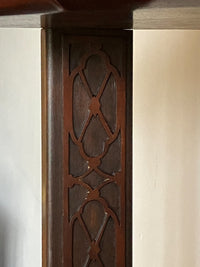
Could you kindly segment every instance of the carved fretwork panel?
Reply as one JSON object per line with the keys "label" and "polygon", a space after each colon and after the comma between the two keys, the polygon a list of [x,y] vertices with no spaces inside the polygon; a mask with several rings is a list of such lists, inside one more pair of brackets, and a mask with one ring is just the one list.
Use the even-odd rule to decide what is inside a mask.
{"label": "carved fretwork panel", "polygon": [[63,224],[64,232],[63,244],[64,254],[64,267],[126,267],[125,263],[126,197],[126,124],[126,44],[123,38],[113,37],[75,37],[63,36],[63,77],[64,99],[64,135],[63,139],[64,145],[64,220]]}

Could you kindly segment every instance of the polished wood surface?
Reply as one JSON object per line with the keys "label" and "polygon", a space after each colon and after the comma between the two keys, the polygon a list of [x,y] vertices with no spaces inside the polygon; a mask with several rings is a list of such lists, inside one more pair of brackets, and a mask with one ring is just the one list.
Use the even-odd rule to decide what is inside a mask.
{"label": "polished wood surface", "polygon": [[23,13],[30,14],[39,12],[41,13],[45,13],[61,11],[86,11],[93,10],[91,11],[98,10],[122,10],[120,9],[127,10],[131,10],[138,6],[142,5],[151,0],[113,0],[109,1],[103,0],[99,1],[89,0],[9,0],[11,1],[4,0],[0,1],[0,14],[25,14]]}
{"label": "polished wood surface", "polygon": [[[44,267],[84,266],[85,261],[92,266],[131,266],[132,242],[131,232],[132,226],[132,192],[131,188],[132,178],[131,172],[132,112],[132,84],[131,80],[132,72],[131,54],[132,32],[122,31],[81,30],[75,33],[72,29],[68,32],[47,30],[47,89],[44,115],[47,122],[47,148],[46,167],[47,171],[46,188],[46,205],[44,210],[46,214],[45,218],[43,255],[48,259],[44,263]],[[88,109],[90,110],[89,121],[85,121]],[[102,43],[106,52],[100,51]],[[80,175],[86,169],[86,174]]]}
{"label": "polished wood surface", "polygon": [[47,257],[48,253],[47,249],[48,231],[48,212],[47,214],[48,207],[47,202],[48,204],[47,198],[48,198],[47,194],[48,190],[48,180],[47,182],[48,172],[47,165],[48,148],[47,139],[48,141],[47,120],[47,69],[46,62],[47,64],[46,57],[46,37],[45,30],[42,30],[41,37],[42,41],[41,60],[41,73],[42,71],[41,80],[42,84],[41,91],[41,95],[42,111],[41,109],[42,115],[41,127],[42,131],[42,267],[47,267]]}
{"label": "polished wood surface", "polygon": [[63,29],[78,28],[91,29],[89,28],[102,29],[131,29],[133,24],[133,19],[132,21],[133,16],[132,12],[122,11],[117,10],[115,11],[92,11],[94,12],[88,11],[77,11],[75,12],[71,11],[54,14],[46,15],[42,16],[41,21],[43,27],[46,28]]}
{"label": "polished wood surface", "polygon": [[10,1],[5,0],[1,0],[0,3],[0,15],[5,15],[24,14],[44,13],[45,13],[62,11],[63,9],[59,2],[55,0],[9,0]]}
{"label": "polished wood surface", "polygon": [[[149,2],[151,0],[118,0],[108,1],[104,0],[100,1],[88,0],[40,0],[16,0],[6,1],[4,0],[0,2],[0,27],[25,27],[30,28],[34,27],[51,28],[68,28],[72,27],[85,28],[118,28],[116,29],[132,28],[133,23],[132,20],[132,10]],[[9,15],[16,15],[14,16],[7,16]]]}
{"label": "polished wood surface", "polygon": [[120,38],[89,36],[73,36],[63,35],[63,59],[64,103],[64,165],[65,170],[64,181],[64,255],[64,266],[108,266],[125,267],[125,213],[126,209],[125,198],[125,151],[126,137],[125,133],[126,105],[126,83],[125,79],[126,55],[126,42]]}
{"label": "polished wood surface", "polygon": [[104,0],[98,1],[100,0],[12,0],[6,1],[8,0],[2,0],[0,3],[0,14],[22,14],[26,13],[27,14],[31,14],[39,12],[42,13],[46,13],[62,11],[95,11],[100,10],[104,11],[109,10],[113,11],[116,10],[122,11],[121,10],[131,11],[140,8],[170,8],[175,7],[173,8],[186,7],[200,7],[200,0],[167,0],[169,1],[163,0],[109,0],[111,1]]}
{"label": "polished wood surface", "polygon": [[[95,1],[89,0],[85,1],[60,0],[27,0],[29,1],[20,0],[4,1],[6,0],[0,2],[0,15],[0,27],[23,27],[30,28],[34,27],[51,28],[55,28],[59,29],[64,28],[101,28],[130,29],[200,29],[200,0],[166,0],[127,0],[123,1],[119,0],[115,1]],[[5,16],[7,15],[16,15],[14,16]]]}
{"label": "polished wood surface", "polygon": [[144,4],[151,1],[152,0],[108,0],[110,1],[104,0],[59,0],[59,2],[64,8],[66,10],[85,11],[88,10],[114,10],[118,9],[131,10],[136,7]]}
{"label": "polished wood surface", "polygon": [[43,267],[61,267],[63,260],[62,256],[63,238],[62,215],[63,217],[63,174],[64,170],[63,165],[63,140],[62,136],[63,132],[63,100],[62,77],[62,71],[61,73],[62,64],[61,35],[56,31],[46,31],[46,58],[42,59],[47,61],[42,65],[46,65],[46,89],[45,98],[43,101],[43,123],[46,123],[46,141],[44,136],[43,143],[45,147],[46,143],[46,155],[44,155],[44,163],[43,167],[46,172],[46,179],[43,177],[43,185],[44,189],[43,193],[44,201],[43,211],[44,213],[42,217],[46,219],[43,223],[43,236],[44,240],[43,245],[43,256],[46,257],[43,261]]}

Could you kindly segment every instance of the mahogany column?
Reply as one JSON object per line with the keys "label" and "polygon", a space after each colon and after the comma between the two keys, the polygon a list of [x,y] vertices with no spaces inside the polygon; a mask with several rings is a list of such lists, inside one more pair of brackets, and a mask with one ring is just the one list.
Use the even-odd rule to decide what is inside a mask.
{"label": "mahogany column", "polygon": [[132,84],[131,80],[132,72],[132,33],[125,31],[70,31],[56,31],[48,30],[47,35],[47,49],[48,105],[48,153],[49,209],[48,252],[48,266],[114,266],[118,267],[131,266],[132,240],[131,186],[132,182],[131,170],[132,128],[131,118],[132,110]]}

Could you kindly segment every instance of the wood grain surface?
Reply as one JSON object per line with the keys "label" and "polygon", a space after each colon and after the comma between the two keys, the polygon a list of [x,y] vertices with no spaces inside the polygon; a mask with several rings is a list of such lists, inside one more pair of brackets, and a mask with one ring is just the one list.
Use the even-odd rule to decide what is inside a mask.
{"label": "wood grain surface", "polygon": [[47,49],[47,94],[46,113],[48,134],[46,163],[47,167],[46,191],[46,225],[44,229],[47,235],[43,250],[44,255],[48,255],[44,267],[91,266],[127,267],[131,266],[132,222],[132,192],[131,188],[132,180],[131,169],[132,118],[132,85],[131,80],[132,72],[131,55],[132,33],[124,31],[82,31],[78,33],[72,31],[67,33],[48,30],[47,35],[48,44]]}
{"label": "wood grain surface", "polygon": [[0,15],[5,15],[24,14],[44,13],[45,13],[61,11],[63,10],[62,6],[60,5],[58,1],[54,0],[39,0],[41,1],[35,0],[8,0],[10,1],[5,0],[1,0],[0,3]]}
{"label": "wood grain surface", "polygon": [[11,0],[9,1],[5,0],[0,1],[0,14],[24,14],[24,13],[28,14],[40,12],[49,13],[49,12],[66,11],[78,11],[111,10],[115,9],[131,10],[135,7],[144,4],[150,0],[117,0],[113,1],[113,0],[109,1],[103,0],[100,1],[96,0],[43,0]]}
{"label": "wood grain surface", "polygon": [[[73,0],[27,0],[16,0],[6,1],[4,0],[0,2],[0,27],[23,27],[30,28],[34,27],[51,28],[68,28],[72,27],[81,28],[97,28],[134,29],[200,29],[200,0],[167,0],[122,0],[111,1]],[[7,16],[9,15],[16,15],[14,16]]]}

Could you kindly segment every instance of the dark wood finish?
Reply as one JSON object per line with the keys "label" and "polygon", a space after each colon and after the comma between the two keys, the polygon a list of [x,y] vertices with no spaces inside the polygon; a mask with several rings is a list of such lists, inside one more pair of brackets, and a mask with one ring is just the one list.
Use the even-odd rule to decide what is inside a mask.
{"label": "dark wood finish", "polygon": [[[120,72],[119,68],[114,67],[110,61],[110,54],[105,53],[105,47],[110,44],[110,48],[114,50],[117,49],[115,46],[118,42],[110,38],[106,39],[94,37],[69,37],[63,38],[64,112],[64,142],[66,146],[64,149],[65,168],[64,183],[64,229],[65,233],[64,238],[64,249],[65,255],[64,262],[64,266],[89,266],[91,262],[96,266],[106,266],[106,262],[109,262],[109,257],[113,258],[108,266],[125,266],[125,170],[125,146],[126,141],[125,134],[125,88],[124,69]],[[103,260],[100,254],[105,249],[101,242],[110,218],[114,224],[113,228],[112,239],[106,241],[111,244],[107,246],[110,252]],[[103,162],[114,144],[115,140],[118,142],[117,147],[108,157],[106,164],[103,168]],[[113,111],[107,111],[107,118],[113,118],[114,122],[113,128],[106,118],[106,113],[103,109],[107,109],[113,104]],[[123,62],[125,51],[124,46],[120,45],[121,51],[118,49],[118,57]],[[118,193],[112,196],[114,188],[107,187],[111,185],[116,185]],[[115,204],[115,209],[111,207],[106,199],[109,199],[110,194],[110,202],[120,202]],[[106,197],[102,197],[101,189],[107,188]],[[80,231],[83,231],[82,236],[83,240],[80,239]],[[105,96],[109,89],[113,92]],[[89,182],[84,179],[90,176]],[[105,104],[101,102],[103,95]],[[120,210],[120,216],[115,210]],[[113,245],[112,253],[109,248]],[[97,175],[100,182],[96,182]],[[84,248],[86,253],[81,254]],[[90,185],[96,183],[95,187]],[[120,134],[120,140],[117,139]],[[86,248],[84,243],[87,243]],[[110,164],[112,167],[110,171]]]}
{"label": "dark wood finish", "polygon": [[[80,264],[83,261],[91,262],[91,266],[131,266],[131,246],[132,242],[131,231],[132,226],[131,205],[131,113],[131,96],[132,86],[131,81],[132,67],[130,62],[131,54],[131,32],[120,31],[90,31],[74,35],[56,32],[48,30],[47,35],[47,48],[47,74],[48,80],[47,101],[48,143],[47,178],[48,184],[47,193],[47,215],[48,234],[43,252],[48,251],[47,263],[43,267],[60,267],[71,266],[74,259],[73,266],[85,266]],[[81,92],[81,99],[77,100],[77,98]],[[113,101],[117,95],[117,102]],[[116,117],[110,114],[114,112]],[[75,78],[80,74],[79,79]],[[86,114],[89,108],[90,113]]]}
{"label": "dark wood finish", "polygon": [[0,10],[1,14],[21,14],[25,13],[29,14],[37,12],[44,12],[46,13],[54,11],[54,12],[59,11],[85,11],[104,10],[102,11],[109,10],[125,10],[130,11],[139,8],[143,7],[148,8],[154,8],[189,7],[200,7],[200,1],[198,0],[147,0],[112,0],[108,1],[104,0],[99,1],[95,0],[8,0],[10,1],[5,0],[1,0],[0,5]]}
{"label": "dark wood finish", "polygon": [[133,216],[132,212],[133,198],[132,199],[133,190],[132,192],[133,179],[128,177],[132,177],[132,146],[133,138],[132,131],[133,127],[132,123],[133,119],[132,117],[133,111],[133,103],[132,99],[133,95],[133,77],[132,73],[133,63],[132,58],[133,60],[133,36],[131,32],[129,32],[129,35],[126,40],[127,53],[126,58],[127,58],[126,71],[127,90],[126,91],[126,141],[127,139],[126,146],[126,167],[125,165],[126,171],[126,200],[125,198],[126,206],[126,267],[132,267],[132,257],[129,256],[132,255],[132,230]]}
{"label": "dark wood finish", "polygon": [[55,0],[9,0],[1,0],[0,3],[0,15],[5,15],[24,14],[44,13],[45,13],[62,11],[63,9],[59,2]]}
{"label": "dark wood finish", "polygon": [[39,12],[41,13],[45,13],[61,11],[79,11],[110,10],[120,10],[122,9],[131,11],[133,8],[143,4],[150,1],[148,0],[121,0],[109,1],[103,0],[99,1],[89,0],[8,0],[10,1],[5,0],[1,0],[0,5],[0,14],[25,14],[23,13],[30,14]]}
{"label": "dark wood finish", "polygon": [[[70,0],[31,0],[27,1],[23,0],[17,0],[5,1],[6,0],[0,2],[0,15],[8,15],[21,14],[17,16],[0,16],[0,27],[35,27],[64,29],[75,28],[96,28],[135,29],[200,29],[200,0],[144,0],[132,0],[102,1],[86,0],[88,1],[78,0],[74,1]],[[30,14],[28,15],[21,15],[22,14]]]}
{"label": "dark wood finish", "polygon": [[83,11],[83,10],[87,11],[92,10],[90,11],[99,10],[118,10],[116,9],[121,10],[119,9],[129,10],[129,11],[138,6],[141,5],[146,4],[144,3],[151,1],[149,0],[112,0],[108,1],[104,0],[99,1],[101,0],[96,1],[92,0],[59,0],[59,2],[64,8],[66,10]]}
{"label": "dark wood finish", "polygon": [[116,10],[115,12],[109,11],[78,11],[76,12],[70,11],[48,14],[15,15],[11,16],[0,16],[0,27],[23,28],[33,28],[58,29],[69,29],[73,28],[96,29],[132,29],[133,23],[132,17],[133,17],[132,12],[120,11]]}
{"label": "dark wood finish", "polygon": [[132,28],[133,22],[133,13],[125,10],[118,10],[112,11],[106,10],[108,11],[77,11],[75,12],[71,11],[67,11],[62,13],[46,15],[42,16],[41,23],[44,28],[65,29],[77,28],[82,29],[80,28],[89,29],[128,29]]}
{"label": "dark wood finish", "polygon": [[41,58],[42,67],[41,65],[42,73],[42,89],[41,93],[42,113],[42,121],[41,119],[42,125],[41,124],[42,134],[42,265],[43,267],[47,267],[48,245],[48,196],[47,198],[48,190],[48,160],[47,162],[48,156],[48,146],[47,142],[48,138],[47,123],[47,76],[46,69],[47,71],[46,64],[46,35],[44,30],[42,30],[41,37],[41,45],[42,49]]}
{"label": "dark wood finish", "polygon": [[[133,23],[132,18],[132,10],[144,4],[150,0],[126,0],[104,1],[82,0],[78,1],[66,0],[44,0],[40,1],[34,0],[14,0],[10,1],[4,1],[0,3],[0,15],[4,15],[0,20],[0,27],[31,27],[54,28],[62,28],[79,27],[90,28],[118,28],[116,29],[132,28]],[[19,15],[11,17],[6,15]]]}
{"label": "dark wood finish", "polygon": [[200,29],[200,7],[195,7],[187,8],[183,7],[175,8],[140,8],[128,13],[125,11],[122,12],[118,11],[112,12],[108,11],[104,12],[103,11],[89,12],[76,12],[75,14],[72,12],[65,12],[56,14],[40,15],[36,14],[32,15],[0,16],[0,27],[19,28],[39,28],[41,27],[46,29],[50,28],[57,29],[85,28],[92,29]]}
{"label": "dark wood finish", "polygon": [[61,34],[47,30],[46,37],[46,58],[47,62],[46,64],[47,68],[46,72],[47,82],[46,103],[44,109],[46,106],[47,130],[46,132],[47,156],[46,155],[47,163],[46,193],[44,197],[46,197],[46,221],[47,227],[46,247],[42,248],[47,252],[47,267],[58,267],[62,266],[63,230],[62,220],[63,212],[63,101],[62,78],[62,61],[61,38]]}

